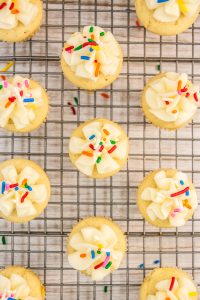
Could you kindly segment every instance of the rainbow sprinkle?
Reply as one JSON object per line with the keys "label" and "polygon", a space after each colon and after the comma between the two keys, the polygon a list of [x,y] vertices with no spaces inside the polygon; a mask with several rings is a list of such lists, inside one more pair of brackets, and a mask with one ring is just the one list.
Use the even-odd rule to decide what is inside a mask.
{"label": "rainbow sprinkle", "polygon": [[95,138],[95,134],[94,134],[90,136],[89,139],[90,140],[94,139]]}
{"label": "rainbow sprinkle", "polygon": [[186,14],[188,10],[187,9],[187,8],[184,3],[183,0],[177,0],[181,11],[183,14]]}
{"label": "rainbow sprinkle", "polygon": [[89,30],[89,32],[93,32],[94,31],[94,27],[92,25]]}
{"label": "rainbow sprinkle", "polygon": [[93,250],[91,250],[91,258],[94,259],[95,257],[95,251]]}
{"label": "rainbow sprinkle", "polygon": [[23,102],[28,103],[34,102],[34,98],[25,98],[24,97]]}
{"label": "rainbow sprinkle", "polygon": [[96,161],[97,164],[101,162],[102,158],[100,157],[98,157]]}
{"label": "rainbow sprinkle", "polygon": [[10,68],[14,65],[14,61],[9,61],[11,62],[8,62],[6,66],[2,69],[0,70],[1,72],[5,72],[9,70],[9,68]]}
{"label": "rainbow sprinkle", "polygon": [[90,60],[90,57],[88,56],[81,56],[81,59],[84,60]]}
{"label": "rainbow sprinkle", "polygon": [[105,34],[105,32],[100,32],[100,36],[104,36]]}
{"label": "rainbow sprinkle", "polygon": [[6,237],[4,236],[2,236],[2,244],[5,245],[7,244],[6,239]]}

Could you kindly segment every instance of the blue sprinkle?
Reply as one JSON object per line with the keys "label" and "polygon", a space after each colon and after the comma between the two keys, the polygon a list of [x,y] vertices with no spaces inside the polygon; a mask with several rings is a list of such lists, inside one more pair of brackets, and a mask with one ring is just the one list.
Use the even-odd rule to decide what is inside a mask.
{"label": "blue sprinkle", "polygon": [[138,267],[141,269],[145,268],[144,267],[144,263],[141,263]]}
{"label": "blue sprinkle", "polygon": [[106,252],[106,255],[109,256],[110,256],[110,252]]}
{"label": "blue sprinkle", "polygon": [[91,48],[88,50],[91,52],[95,51]]}
{"label": "blue sprinkle", "polygon": [[88,56],[81,56],[81,59],[84,60],[90,60],[90,57]]}
{"label": "blue sprinkle", "polygon": [[95,258],[95,254],[94,250],[91,250],[91,256],[93,260]]}
{"label": "blue sprinkle", "polygon": [[15,187],[15,191],[18,191],[19,189],[19,187]]}
{"label": "blue sprinkle", "polygon": [[157,3],[161,3],[168,2],[170,0],[157,0]]}
{"label": "blue sprinkle", "polygon": [[8,298],[6,299],[8,300],[17,300],[17,299],[10,297]]}
{"label": "blue sprinkle", "polygon": [[27,103],[32,102],[34,102],[34,98],[25,98],[24,97],[23,102]]}
{"label": "blue sprinkle", "polygon": [[3,195],[5,190],[6,184],[3,180],[2,185],[1,192]]}
{"label": "blue sprinkle", "polygon": [[90,136],[89,139],[90,140],[94,139],[95,137],[94,133],[93,135]]}
{"label": "blue sprinkle", "polygon": [[30,191],[32,191],[32,187],[31,186],[27,186],[27,189]]}
{"label": "blue sprinkle", "polygon": [[184,185],[184,181],[182,180],[180,180],[180,184],[183,185]]}
{"label": "blue sprinkle", "polygon": [[153,264],[160,264],[160,260],[159,259],[154,261],[153,260]]}
{"label": "blue sprinkle", "polygon": [[190,193],[188,189],[185,194],[187,196],[189,196]]}

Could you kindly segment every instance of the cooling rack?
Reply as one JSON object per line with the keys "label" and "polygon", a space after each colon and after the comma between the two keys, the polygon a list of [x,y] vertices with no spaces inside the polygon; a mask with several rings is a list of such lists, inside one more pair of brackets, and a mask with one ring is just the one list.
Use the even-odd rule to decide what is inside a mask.
{"label": "cooling rack", "polygon": [[[44,20],[40,30],[29,42],[13,44],[0,43],[0,66],[11,60],[15,61],[14,66],[7,72],[8,76],[14,73],[34,78],[42,83],[48,91],[50,102],[50,110],[47,121],[40,129],[30,134],[22,135],[0,130],[0,161],[15,157],[22,157],[34,160],[44,168],[50,178],[52,186],[52,195],[51,200],[43,215],[27,224],[12,224],[0,219],[0,235],[6,237],[6,245],[0,244],[0,267],[16,264],[28,266],[39,274],[46,287],[47,300],[104,299],[138,299],[138,289],[145,275],[156,266],[179,266],[191,274],[200,287],[200,209],[196,212],[192,220],[179,229],[157,229],[147,224],[138,212],[136,204],[136,189],[145,174],[158,167],[175,167],[189,174],[195,185],[200,197],[200,114],[198,113],[192,124],[176,132],[161,130],[147,123],[143,116],[140,105],[140,94],[148,78],[163,70],[170,71],[187,72],[194,82],[200,82],[200,19],[186,32],[176,37],[160,37],[148,32],[136,22],[137,18],[132,0],[77,0],[63,1],[44,1]],[[94,93],[78,90],[63,78],[59,62],[59,58],[65,39],[72,33],[87,25],[95,24],[112,31],[123,48],[124,56],[123,70],[119,78],[108,88]],[[118,222],[128,236],[128,249],[126,257],[119,270],[102,282],[93,283],[86,277],[79,274],[69,266],[65,251],[66,237],[77,220],[91,215],[105,215]],[[102,116],[120,123],[127,132],[130,139],[130,153],[127,165],[118,175],[106,180],[90,180],[75,170],[69,160],[67,147],[71,131],[83,121]],[[76,115],[72,114],[68,101],[75,105]],[[102,91],[111,97],[106,100],[101,96]],[[78,97],[78,106],[73,102],[74,97]]]}

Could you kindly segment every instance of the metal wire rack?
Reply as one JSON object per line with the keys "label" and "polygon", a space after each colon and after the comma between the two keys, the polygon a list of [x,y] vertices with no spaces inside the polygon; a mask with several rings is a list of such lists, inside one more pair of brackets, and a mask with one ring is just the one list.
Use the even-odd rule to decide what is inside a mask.
{"label": "metal wire rack", "polygon": [[[0,153],[1,161],[18,156],[31,159],[39,163],[45,169],[51,180],[52,186],[52,196],[48,206],[43,215],[28,224],[12,224],[0,219],[0,234],[6,237],[7,245],[0,245],[0,267],[16,264],[28,266],[39,274],[46,287],[47,300],[78,299],[138,299],[138,289],[145,275],[156,266],[152,261],[159,260],[161,266],[179,266],[192,274],[196,282],[200,287],[200,211],[196,212],[194,218],[183,227],[176,229],[157,229],[147,224],[138,212],[136,204],[136,191],[138,184],[146,173],[158,167],[174,167],[188,173],[200,194],[200,115],[198,114],[191,125],[177,132],[159,130],[145,121],[140,106],[140,94],[147,79],[159,72],[157,67],[165,71],[187,72],[193,81],[200,82],[200,19],[186,32],[176,37],[159,37],[135,25],[136,17],[133,0],[109,0],[59,0],[57,1],[44,1],[44,21],[39,32],[30,41],[14,44],[0,43],[0,65],[4,65],[7,61],[15,60],[14,68],[9,70],[8,75],[19,74],[34,78],[42,83],[48,91],[50,102],[50,111],[47,121],[39,130],[27,135],[13,134],[0,130]],[[59,57],[64,42],[68,35],[92,23],[112,31],[122,46],[124,53],[124,67],[119,79],[104,91],[111,95],[109,100],[102,99],[100,92],[90,93],[77,89],[64,79],[59,64]],[[128,249],[126,257],[119,270],[102,282],[95,283],[70,268],[65,251],[66,237],[77,220],[89,215],[104,215],[112,218],[121,225],[128,237]],[[89,180],[75,170],[70,163],[67,153],[67,145],[72,130],[85,120],[101,116],[119,122],[125,129],[130,139],[130,153],[127,165],[118,175],[106,180]],[[73,101],[73,97],[78,97],[79,103],[76,108],[77,114],[73,116],[66,102]],[[144,263],[144,268],[137,268],[140,263]],[[107,293],[103,290],[107,285]]]}

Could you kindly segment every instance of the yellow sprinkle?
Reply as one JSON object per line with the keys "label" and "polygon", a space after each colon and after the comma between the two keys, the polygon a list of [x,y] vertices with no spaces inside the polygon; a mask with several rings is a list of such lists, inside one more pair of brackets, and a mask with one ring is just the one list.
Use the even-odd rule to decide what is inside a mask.
{"label": "yellow sprinkle", "polygon": [[193,296],[197,296],[197,292],[189,292],[188,295],[192,297]]}
{"label": "yellow sprinkle", "polygon": [[101,244],[98,244],[98,248],[101,249],[105,247]]}
{"label": "yellow sprinkle", "polygon": [[183,0],[178,0],[178,3],[180,7],[181,12],[184,14],[186,14],[188,12],[187,8],[184,3]]}
{"label": "yellow sprinkle", "polygon": [[0,72],[5,72],[14,65],[14,61],[11,61],[8,63],[7,64],[4,68],[0,70]]}
{"label": "yellow sprinkle", "polygon": [[95,50],[100,50],[100,47],[98,46],[92,46],[92,49]]}

